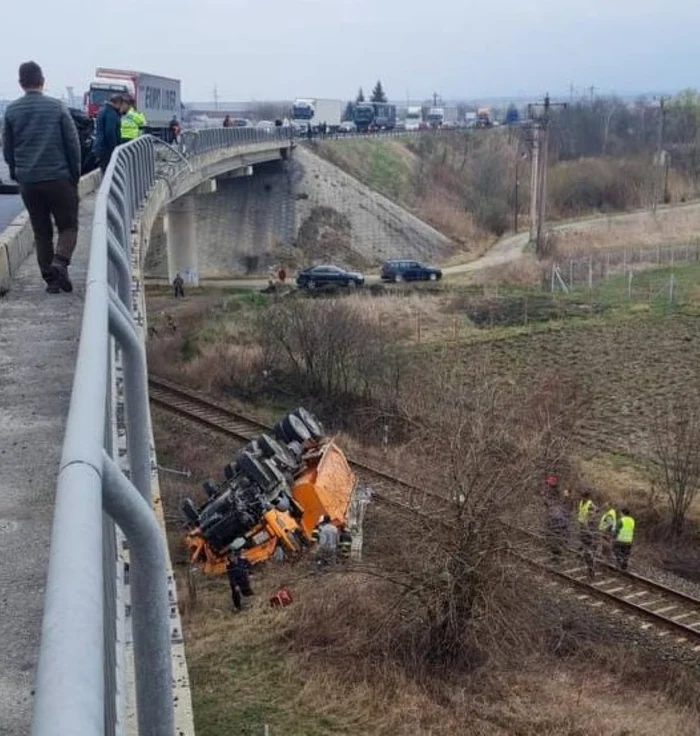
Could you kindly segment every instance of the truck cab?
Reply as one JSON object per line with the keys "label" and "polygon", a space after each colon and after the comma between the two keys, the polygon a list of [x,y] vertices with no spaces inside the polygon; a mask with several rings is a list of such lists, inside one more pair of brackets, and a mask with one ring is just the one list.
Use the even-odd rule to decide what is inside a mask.
{"label": "truck cab", "polygon": [[416,131],[420,129],[422,118],[422,109],[419,105],[414,107],[408,107],[407,110],[405,120],[405,127],[407,131]]}
{"label": "truck cab", "polygon": [[115,94],[122,94],[127,93],[133,97],[135,96],[135,86],[133,80],[127,78],[121,79],[96,77],[91,82],[84,98],[85,111],[90,118],[94,119],[102,106]]}

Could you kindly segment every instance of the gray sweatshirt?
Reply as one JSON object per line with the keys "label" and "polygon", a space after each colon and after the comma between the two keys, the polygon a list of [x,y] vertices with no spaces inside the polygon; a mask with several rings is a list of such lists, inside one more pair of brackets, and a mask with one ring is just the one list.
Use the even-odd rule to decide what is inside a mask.
{"label": "gray sweatshirt", "polygon": [[3,136],[3,154],[10,170],[10,176],[20,184],[27,184],[47,181],[70,180],[77,182],[80,176],[81,164],[80,144],[77,130],[68,110],[62,102],[36,91],[29,91],[8,106],[5,113]]}

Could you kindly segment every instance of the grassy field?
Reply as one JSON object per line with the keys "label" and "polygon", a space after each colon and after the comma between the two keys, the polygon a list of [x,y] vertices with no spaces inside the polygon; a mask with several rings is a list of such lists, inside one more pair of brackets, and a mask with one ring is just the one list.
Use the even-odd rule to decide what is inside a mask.
{"label": "grassy field", "polygon": [[[344,610],[369,598],[366,578],[348,574],[313,577],[307,565],[270,567],[254,576],[255,597],[243,615],[231,612],[227,581],[198,579],[195,598],[190,595],[179,527],[179,502],[186,496],[198,496],[201,480],[219,473],[236,448],[221,438],[155,410],[154,421],[160,464],[192,471],[191,479],[163,473],[161,480],[172,556],[176,567],[198,733],[206,736],[249,735],[294,736],[333,734],[424,735],[464,733],[482,736],[567,736],[693,734],[700,732],[697,710],[692,707],[695,684],[625,645],[590,641],[565,657],[543,654],[491,672],[487,680],[442,675],[433,687],[417,681],[404,671],[368,660],[345,660],[324,637],[327,623],[337,618],[342,628]],[[676,303],[648,297],[664,290],[672,273],[665,269],[637,273],[635,298],[630,302],[625,275],[602,281],[591,294],[584,288],[554,297],[530,285],[494,284],[398,290],[347,297],[349,303],[377,321],[392,324],[406,354],[426,371],[448,365],[467,379],[480,371],[526,386],[549,374],[575,378],[587,400],[573,464],[576,480],[596,487],[605,498],[630,503],[640,519],[640,543],[634,557],[660,560],[645,537],[650,484],[646,465],[650,418],[661,401],[698,393],[700,264],[674,268]],[[210,393],[268,421],[297,401],[296,397],[269,393],[259,372],[258,321],[275,299],[243,290],[197,291],[178,303],[164,294],[149,296],[149,363],[152,370]],[[530,320],[478,326],[469,315],[486,302],[502,310],[499,300],[528,301]],[[385,531],[395,523],[374,506],[368,520],[367,555],[381,554]],[[296,602],[282,611],[271,610],[266,601],[282,581],[292,588]],[[340,441],[354,452],[368,452],[364,436],[340,435]],[[377,462],[389,461],[374,447]]]}

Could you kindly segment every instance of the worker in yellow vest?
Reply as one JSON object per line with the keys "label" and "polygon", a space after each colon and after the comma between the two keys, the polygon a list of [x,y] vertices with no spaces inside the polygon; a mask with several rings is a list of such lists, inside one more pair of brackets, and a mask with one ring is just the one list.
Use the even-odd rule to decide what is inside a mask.
{"label": "worker in yellow vest", "polygon": [[137,110],[134,105],[136,100],[130,95],[125,95],[122,108],[121,127],[121,142],[126,143],[138,137],[147,123],[145,115]]}
{"label": "worker in yellow vest", "polygon": [[630,555],[635,531],[635,520],[630,514],[629,509],[623,508],[620,513],[620,517],[617,523],[614,547],[614,551],[618,566],[622,571],[627,570]]}
{"label": "worker in yellow vest", "polygon": [[612,558],[613,554],[613,546],[617,529],[617,512],[613,504],[607,504],[606,509],[602,515],[599,522],[598,527],[600,542],[600,547],[601,555],[605,558]]}
{"label": "worker in yellow vest", "polygon": [[586,566],[589,579],[594,578],[594,545],[595,543],[593,522],[596,509],[595,505],[592,500],[589,491],[584,490],[577,506],[577,519],[579,528],[581,553]]}

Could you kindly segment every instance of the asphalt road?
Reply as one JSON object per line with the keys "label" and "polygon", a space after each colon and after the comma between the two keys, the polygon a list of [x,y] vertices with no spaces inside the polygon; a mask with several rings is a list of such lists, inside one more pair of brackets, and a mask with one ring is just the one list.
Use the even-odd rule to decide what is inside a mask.
{"label": "asphalt road", "polygon": [[[6,195],[0,194],[0,232],[2,232],[10,223],[23,209],[23,205],[19,195]],[[0,155],[0,179],[5,183],[10,183],[9,174],[8,170]]]}

